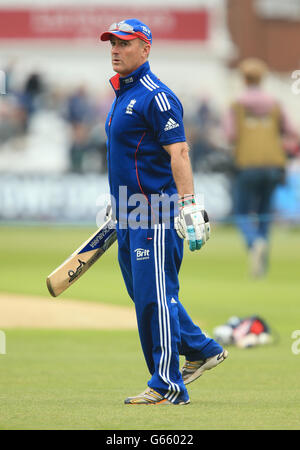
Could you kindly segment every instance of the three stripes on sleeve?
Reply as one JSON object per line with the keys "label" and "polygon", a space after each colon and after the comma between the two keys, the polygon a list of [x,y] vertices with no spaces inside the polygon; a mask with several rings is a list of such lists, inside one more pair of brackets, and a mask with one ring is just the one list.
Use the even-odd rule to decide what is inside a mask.
{"label": "three stripes on sleeve", "polygon": [[[159,92],[161,93],[156,94],[154,98],[161,112],[167,111],[171,109],[171,106],[165,93],[163,92]],[[152,91],[160,87],[151,79],[151,78],[148,74],[144,76],[144,77],[140,79],[140,81],[148,90]]]}

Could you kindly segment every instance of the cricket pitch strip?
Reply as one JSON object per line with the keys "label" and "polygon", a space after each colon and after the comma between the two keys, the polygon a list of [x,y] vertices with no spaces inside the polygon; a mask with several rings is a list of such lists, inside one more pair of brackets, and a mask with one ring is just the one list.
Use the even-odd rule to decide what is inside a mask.
{"label": "cricket pitch strip", "polygon": [[121,330],[137,328],[135,312],[133,307],[124,307],[120,306],[66,299],[57,301],[50,298],[6,293],[0,293],[0,329],[17,328],[70,329],[116,329]]}

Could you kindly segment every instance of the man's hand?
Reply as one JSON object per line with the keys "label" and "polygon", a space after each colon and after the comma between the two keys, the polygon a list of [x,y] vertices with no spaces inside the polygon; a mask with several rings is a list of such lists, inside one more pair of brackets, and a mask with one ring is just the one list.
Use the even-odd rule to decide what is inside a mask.
{"label": "man's hand", "polygon": [[210,237],[210,228],[209,219],[206,211],[196,204],[194,199],[187,200],[183,199],[184,200],[180,200],[180,209],[179,216],[175,218],[175,227],[178,235],[183,239],[187,239],[189,243],[189,247],[191,251],[198,250],[202,248],[202,247]]}

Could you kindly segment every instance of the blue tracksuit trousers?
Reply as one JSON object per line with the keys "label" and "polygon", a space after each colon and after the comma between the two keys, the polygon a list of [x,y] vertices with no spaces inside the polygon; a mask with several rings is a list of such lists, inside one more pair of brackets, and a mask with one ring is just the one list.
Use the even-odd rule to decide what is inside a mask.
{"label": "blue tracksuit trousers", "polygon": [[179,289],[178,275],[183,255],[183,242],[178,236],[175,229],[165,229],[165,224],[158,224],[152,229],[117,229],[119,250],[118,256],[121,269],[128,292],[135,305],[139,335],[144,355],[151,377],[148,386],[154,389],[173,402],[189,398],[179,370],[179,355],[185,355],[187,359],[191,361],[202,360],[220,353],[223,349],[214,340],[206,337],[199,327],[195,325],[180,302],[178,297]]}

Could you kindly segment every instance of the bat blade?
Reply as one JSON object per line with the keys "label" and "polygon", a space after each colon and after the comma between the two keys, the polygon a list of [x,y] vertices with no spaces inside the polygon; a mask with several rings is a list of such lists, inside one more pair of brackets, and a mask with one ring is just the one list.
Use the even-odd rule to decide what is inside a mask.
{"label": "bat blade", "polygon": [[103,225],[68,258],[48,276],[46,281],[49,292],[53,297],[57,297],[68,288],[76,281],[92,266],[115,241],[117,237],[116,231],[114,227],[114,222],[109,218]]}

